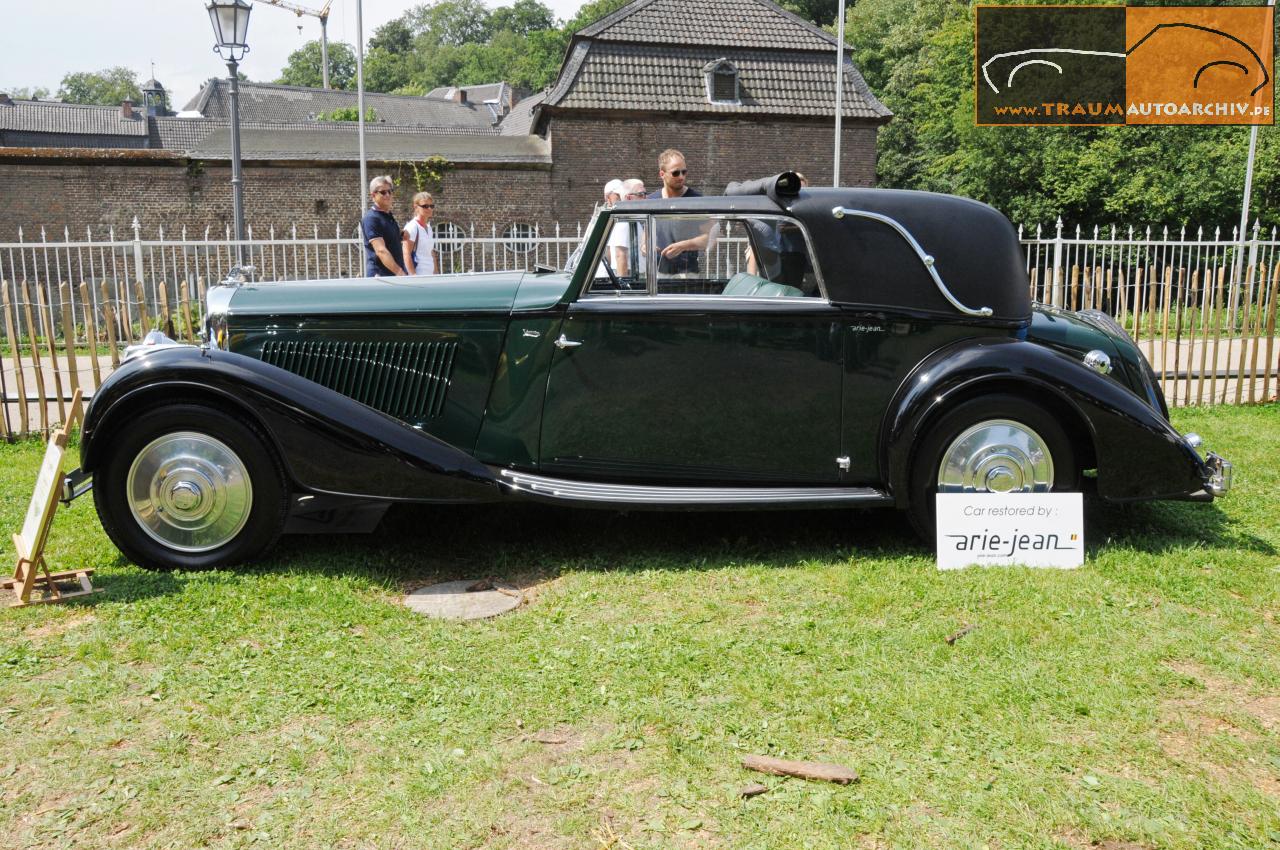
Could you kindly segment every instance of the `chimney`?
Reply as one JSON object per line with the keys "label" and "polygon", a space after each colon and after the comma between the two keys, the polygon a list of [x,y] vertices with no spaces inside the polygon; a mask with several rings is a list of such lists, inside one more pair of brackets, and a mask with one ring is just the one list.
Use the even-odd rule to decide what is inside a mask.
{"label": "chimney", "polygon": [[467,104],[467,97],[466,90],[462,88],[456,88],[456,102],[460,104]]}
{"label": "chimney", "polygon": [[0,105],[5,106],[12,106],[13,103],[8,93],[0,93]]}
{"label": "chimney", "polygon": [[133,103],[131,99],[126,99],[122,101],[121,108],[121,118],[123,119],[130,120],[134,118]]}

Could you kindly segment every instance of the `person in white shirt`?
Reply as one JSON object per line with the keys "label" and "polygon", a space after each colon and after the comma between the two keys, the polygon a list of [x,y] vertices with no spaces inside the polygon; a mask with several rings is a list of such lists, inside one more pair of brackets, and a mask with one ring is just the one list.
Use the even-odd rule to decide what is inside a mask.
{"label": "person in white shirt", "polygon": [[[611,231],[607,241],[608,246],[605,257],[615,273],[621,276],[626,276],[625,257],[625,241],[617,242],[618,239],[625,240],[626,236],[625,227],[614,226]],[[621,200],[624,190],[624,181],[617,179],[611,179],[604,186],[604,205],[606,209],[611,208]],[[604,278],[608,277],[603,261],[597,271],[597,277]],[[624,264],[620,270],[618,264],[620,257]]]}
{"label": "person in white shirt", "polygon": [[429,275],[436,274],[439,267],[439,256],[435,244],[435,237],[431,222],[434,215],[435,204],[432,195],[427,192],[419,192],[413,197],[414,217],[402,230],[403,253],[408,275]]}

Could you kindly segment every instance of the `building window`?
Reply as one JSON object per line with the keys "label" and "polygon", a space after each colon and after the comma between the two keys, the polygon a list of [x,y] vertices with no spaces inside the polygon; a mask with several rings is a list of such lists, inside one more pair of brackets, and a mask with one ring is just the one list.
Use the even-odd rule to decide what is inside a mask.
{"label": "building window", "polygon": [[727,58],[720,58],[703,67],[708,101],[714,104],[740,105],[738,70]]}
{"label": "building window", "polygon": [[461,242],[466,236],[466,232],[458,225],[448,222],[434,224],[433,228],[435,232],[437,250],[443,255],[448,255],[453,253],[461,247]]}
{"label": "building window", "polygon": [[504,245],[507,251],[518,254],[526,254],[534,250],[536,246],[537,229],[535,225],[522,223],[515,223],[506,227],[503,232]]}

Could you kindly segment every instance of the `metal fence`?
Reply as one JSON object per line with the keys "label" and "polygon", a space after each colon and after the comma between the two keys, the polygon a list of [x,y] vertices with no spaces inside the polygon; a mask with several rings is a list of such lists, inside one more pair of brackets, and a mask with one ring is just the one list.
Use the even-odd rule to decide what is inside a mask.
{"label": "metal fence", "polygon": [[[157,324],[180,336],[194,339],[206,284],[222,279],[235,264],[237,247],[260,280],[289,280],[362,276],[363,251],[355,228],[334,227],[333,233],[267,230],[238,243],[227,233],[164,233],[145,239],[135,218],[131,234],[85,232],[81,239],[64,230],[59,240],[41,230],[38,238],[0,244],[1,353],[0,390],[5,400],[0,434],[51,428],[76,384],[90,393],[117,362],[120,349]],[[1243,240],[1233,229],[1232,234],[1124,228],[1065,229],[1060,221],[1052,229],[1020,230],[1032,298],[1060,307],[1100,309],[1115,317],[1135,338],[1154,367],[1172,404],[1246,403],[1273,399],[1280,376],[1275,330],[1280,269],[1280,245],[1275,228],[1264,234],[1257,224]],[[435,225],[443,273],[563,267],[582,239],[582,225],[544,227],[517,225],[501,230],[442,222]],[[711,264],[731,270],[741,265],[742,246],[723,239]]]}
{"label": "metal fence", "polygon": [[1265,234],[1257,222],[1243,240],[1236,227],[1226,239],[1220,228],[1212,232],[1145,228],[1102,228],[1065,230],[1060,219],[1049,236],[1039,226],[1032,238],[1020,229],[1033,300],[1071,309],[1097,309],[1112,315],[1137,341],[1159,377],[1170,404],[1249,403],[1273,399],[1280,378],[1275,331],[1280,270],[1280,245],[1275,227]]}

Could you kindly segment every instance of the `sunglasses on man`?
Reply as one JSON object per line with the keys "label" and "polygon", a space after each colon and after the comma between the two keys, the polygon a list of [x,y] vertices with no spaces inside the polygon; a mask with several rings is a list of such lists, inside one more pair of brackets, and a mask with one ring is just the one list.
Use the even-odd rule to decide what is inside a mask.
{"label": "sunglasses on man", "polygon": [[684,176],[688,173],[688,169],[680,169],[667,172],[673,176],[679,177]]}
{"label": "sunglasses on man", "polygon": [[389,195],[394,193],[394,189],[387,189],[382,189],[374,190],[374,194],[381,195]]}

